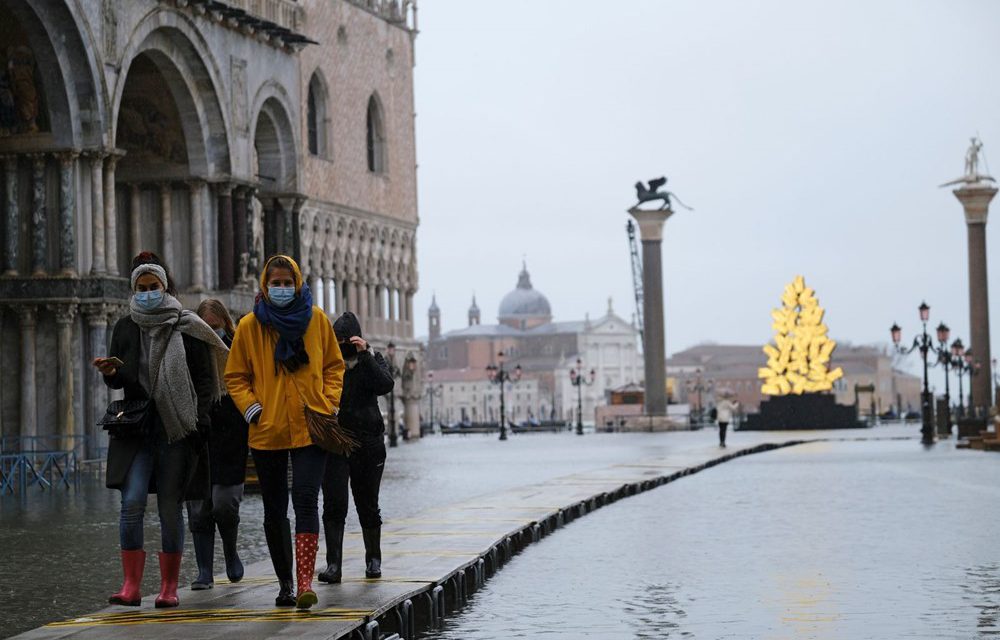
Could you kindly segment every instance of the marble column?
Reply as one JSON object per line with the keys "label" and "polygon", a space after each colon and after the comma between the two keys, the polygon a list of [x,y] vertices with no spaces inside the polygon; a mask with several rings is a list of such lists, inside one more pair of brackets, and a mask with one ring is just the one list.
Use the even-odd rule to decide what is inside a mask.
{"label": "marble column", "polygon": [[109,274],[115,276],[119,275],[117,231],[118,225],[117,216],[115,176],[116,164],[124,155],[124,151],[117,150],[108,154],[103,170],[104,209],[106,267]]}
{"label": "marble column", "polygon": [[59,432],[62,437],[61,449],[65,451],[74,449],[76,444],[74,440],[75,432],[75,414],[73,405],[74,389],[74,360],[72,348],[73,323],[76,313],[76,307],[72,305],[53,305],[48,308],[55,316],[58,331],[57,340],[57,393],[58,413],[57,417]]}
{"label": "marble column", "polygon": [[645,383],[644,415],[655,416],[666,415],[667,403],[665,365],[665,329],[663,305],[663,291],[661,249],[664,222],[674,213],[670,209],[645,211],[636,207],[628,210],[639,224],[643,255],[643,292]]}
{"label": "marble column", "polygon": [[191,180],[187,182],[189,189],[191,216],[191,292],[200,293],[205,290],[204,271],[204,213],[202,207],[201,191],[205,183],[201,180]]}
{"label": "marble column", "polygon": [[411,290],[406,293],[406,336],[413,338],[413,300],[415,292]]}
{"label": "marble column", "polygon": [[135,256],[143,250],[142,243],[141,224],[142,188],[139,183],[130,183],[130,205],[129,212],[130,216],[129,220],[130,234],[130,250],[131,256]]}
{"label": "marble column", "polygon": [[393,336],[399,336],[399,324],[397,315],[396,300],[398,290],[394,287],[389,287],[388,293],[387,334]]}
{"label": "marble column", "polygon": [[331,310],[333,312],[338,315],[343,313],[344,309],[343,288],[343,274],[339,274],[335,276],[334,283],[334,294],[335,308]]}
{"label": "marble column", "polygon": [[18,197],[18,155],[5,155],[3,158],[5,178],[5,190],[6,212],[5,226],[6,236],[4,263],[4,276],[18,276],[18,263],[20,228],[20,217]]}
{"label": "marble column", "polygon": [[107,356],[108,345],[107,340],[109,305],[99,304],[87,304],[82,309],[87,325],[88,358],[85,358],[87,375],[85,396],[89,402],[89,406],[85,408],[85,413],[88,417],[87,423],[90,430],[90,442],[87,452],[87,456],[93,456],[97,453],[101,431],[97,424],[98,420],[103,416],[107,406],[109,396],[107,388],[100,373],[93,367],[88,364],[93,358]]}
{"label": "marble column", "polygon": [[350,280],[346,282],[347,288],[347,302],[345,310],[349,310],[356,314],[358,313],[358,286],[357,282],[353,280]]}
{"label": "marble column", "polygon": [[363,327],[367,324],[369,313],[370,293],[368,284],[363,282],[358,282],[358,309],[357,314],[361,322]]}
{"label": "marble column", "polygon": [[104,275],[107,271],[105,244],[106,239],[104,207],[103,180],[103,165],[106,154],[101,151],[90,151],[88,155],[91,172],[91,216],[92,238],[92,262],[91,273],[95,275]]}
{"label": "marble column", "polygon": [[161,257],[168,266],[174,263],[172,231],[172,218],[173,214],[172,205],[172,184],[168,182],[164,182],[159,185],[160,193],[160,206],[161,220],[160,237],[161,239],[160,246],[162,253]]}
{"label": "marble column", "polygon": [[993,402],[988,294],[986,234],[988,207],[998,189],[985,181],[965,185],[953,192],[963,205],[967,225],[968,249],[970,324],[971,349],[979,367],[975,374],[971,376],[970,385],[972,400],[973,415],[985,416]]}
{"label": "marble column", "polygon": [[77,275],[76,234],[75,224],[76,220],[76,206],[75,171],[79,150],[68,150],[56,154],[60,164],[60,208],[59,213],[60,225],[60,274],[73,277]]}
{"label": "marble column", "polygon": [[232,185],[228,183],[221,183],[216,186],[218,209],[218,245],[217,250],[219,289],[224,290],[232,289],[235,285],[235,278],[237,258],[234,254],[234,237]]}
{"label": "marble column", "polygon": [[20,436],[29,437],[37,435],[36,357],[36,310],[33,306],[24,305],[17,308],[20,322],[21,353],[20,364]]}
{"label": "marble column", "polygon": [[32,210],[31,217],[32,257],[32,276],[43,276],[47,274],[48,235],[47,220],[45,172],[47,159],[45,153],[33,153],[28,155],[32,165]]}
{"label": "marble column", "polygon": [[252,209],[251,200],[253,192],[245,187],[236,187],[233,192],[233,209],[234,245],[236,272],[235,278],[239,283],[247,276],[241,267],[249,259],[252,227],[249,222],[249,216]]}

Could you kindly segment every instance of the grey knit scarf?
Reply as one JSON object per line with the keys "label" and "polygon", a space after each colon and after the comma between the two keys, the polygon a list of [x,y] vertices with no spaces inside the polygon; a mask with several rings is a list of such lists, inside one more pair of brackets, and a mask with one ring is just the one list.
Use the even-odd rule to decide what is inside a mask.
{"label": "grey knit scarf", "polygon": [[215,332],[196,313],[183,309],[179,301],[165,292],[162,304],[154,310],[148,311],[139,308],[133,299],[130,303],[131,318],[150,336],[149,377],[156,409],[163,422],[168,441],[172,443],[182,439],[196,430],[198,415],[197,395],[188,369],[182,334],[186,334],[204,342],[212,349],[213,402],[221,398],[225,390],[223,376],[229,350]]}

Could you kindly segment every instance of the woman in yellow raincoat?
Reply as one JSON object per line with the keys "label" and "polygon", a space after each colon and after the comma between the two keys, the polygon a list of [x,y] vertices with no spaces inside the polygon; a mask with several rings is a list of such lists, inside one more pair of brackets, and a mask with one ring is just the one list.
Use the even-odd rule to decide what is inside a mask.
{"label": "woman in yellow raincoat", "polygon": [[[327,453],[313,442],[306,415],[336,416],[339,406],[345,365],[331,323],[323,311],[312,304],[312,295],[293,258],[276,254],[266,262],[260,281],[261,288],[252,311],[239,322],[224,375],[231,397],[249,424],[249,443],[257,471],[265,512],[265,537],[280,587],[275,605],[307,608],[318,601],[312,585],[319,530],[318,498]],[[287,472],[290,459],[292,468],[292,502],[296,519],[295,554],[297,595],[293,597],[291,528],[287,517],[288,499]]]}

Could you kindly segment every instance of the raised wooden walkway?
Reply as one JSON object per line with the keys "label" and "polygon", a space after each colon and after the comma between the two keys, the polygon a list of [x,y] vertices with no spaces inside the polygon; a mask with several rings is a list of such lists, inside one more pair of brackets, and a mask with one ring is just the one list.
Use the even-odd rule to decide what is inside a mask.
{"label": "raised wooden walkway", "polygon": [[113,606],[96,613],[53,623],[17,636],[20,640],[151,638],[248,639],[284,637],[310,639],[354,638],[368,640],[415,637],[416,629],[440,626],[446,613],[463,605],[470,594],[520,550],[572,520],[619,499],[645,491],[734,458],[799,443],[806,440],[780,440],[787,434],[775,435],[776,441],[740,448],[720,449],[708,446],[556,478],[544,483],[527,486],[429,510],[409,518],[391,520],[383,527],[383,579],[364,580],[363,545],[359,531],[345,535],[345,582],[337,585],[315,584],[320,603],[308,611],[273,607],[278,584],[268,559],[248,566],[244,580],[232,585],[225,577],[217,578],[214,589],[194,592],[186,588],[179,590],[181,608],[161,610],[153,608],[154,595],[145,596],[141,608]]}

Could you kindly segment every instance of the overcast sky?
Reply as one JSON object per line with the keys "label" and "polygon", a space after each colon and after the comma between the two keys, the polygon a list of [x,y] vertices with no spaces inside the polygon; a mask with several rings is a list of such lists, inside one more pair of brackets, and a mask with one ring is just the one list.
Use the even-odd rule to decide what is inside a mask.
{"label": "overcast sky", "polygon": [[[663,247],[667,353],[702,342],[762,344],[771,338],[770,316],[786,283],[801,273],[816,290],[833,338],[859,343],[885,342],[895,320],[908,340],[918,328],[916,307],[926,298],[934,325],[942,319],[968,344],[967,232],[960,203],[938,184],[960,176],[970,135],[980,134],[994,173],[1000,174],[1000,2],[965,0],[709,1],[701,0],[423,0],[416,56],[420,290],[415,302],[417,335],[426,335],[426,309],[436,292],[445,331],[465,326],[470,297],[475,291],[485,322],[494,322],[500,297],[513,288],[524,255],[535,287],[547,295],[557,321],[600,316],[612,296],[618,313],[628,319],[635,310],[625,228],[634,182],[665,174],[670,188],[696,211],[679,210],[666,224]],[[987,227],[994,354],[1000,350],[1000,212]]]}

